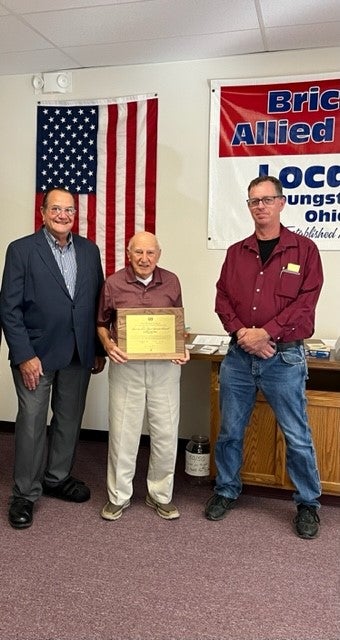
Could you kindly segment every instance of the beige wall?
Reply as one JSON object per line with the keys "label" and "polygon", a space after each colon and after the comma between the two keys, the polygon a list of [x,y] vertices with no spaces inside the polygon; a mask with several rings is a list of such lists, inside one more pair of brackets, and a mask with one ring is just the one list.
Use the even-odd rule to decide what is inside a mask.
{"label": "beige wall", "polygon": [[[201,61],[79,70],[73,71],[73,94],[65,97],[73,99],[105,98],[155,92],[159,95],[158,178],[157,189],[157,231],[163,250],[161,264],[179,274],[182,285],[187,325],[195,332],[221,333],[221,327],[214,313],[215,285],[224,256],[224,251],[207,250],[209,87],[209,79],[224,79],[317,74],[322,72],[338,74],[339,48],[304,51],[249,55]],[[35,125],[37,96],[33,93],[30,76],[0,76],[0,178],[2,195],[0,225],[0,268],[2,272],[5,249],[11,240],[32,232],[35,176]],[[184,368],[182,379],[182,413],[180,435],[186,437],[195,432],[208,433],[209,409],[208,382],[208,368],[203,364],[192,362]],[[315,336],[335,339],[340,333],[339,311],[340,281],[338,276],[339,252],[322,252],[325,277],[325,283],[318,306]],[[84,422],[86,428],[107,429],[107,383],[105,372],[91,382]],[[7,347],[3,343],[0,364],[0,420],[15,420],[16,401],[7,360]]]}

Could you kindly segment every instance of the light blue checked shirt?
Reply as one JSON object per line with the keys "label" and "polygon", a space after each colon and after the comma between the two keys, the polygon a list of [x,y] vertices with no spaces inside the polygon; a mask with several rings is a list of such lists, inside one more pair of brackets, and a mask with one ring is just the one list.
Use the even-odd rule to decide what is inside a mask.
{"label": "light blue checked shirt", "polygon": [[52,234],[51,235],[44,226],[44,233],[51,250],[60,270],[71,298],[73,299],[74,295],[76,281],[77,271],[76,255],[71,232],[69,235],[68,240],[66,245],[62,247]]}

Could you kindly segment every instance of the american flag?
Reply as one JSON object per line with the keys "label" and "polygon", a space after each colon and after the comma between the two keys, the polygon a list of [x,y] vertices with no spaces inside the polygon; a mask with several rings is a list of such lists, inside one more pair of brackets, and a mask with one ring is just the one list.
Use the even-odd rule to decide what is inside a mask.
{"label": "american flag", "polygon": [[77,214],[73,230],[97,243],[101,253],[104,272],[107,276],[125,265],[127,241],[134,233],[141,230],[155,232],[157,131],[158,97],[144,95],[105,101],[40,103],[37,108],[37,148],[36,173],[35,228],[42,226],[40,208],[44,192],[51,187],[64,186],[75,195]]}

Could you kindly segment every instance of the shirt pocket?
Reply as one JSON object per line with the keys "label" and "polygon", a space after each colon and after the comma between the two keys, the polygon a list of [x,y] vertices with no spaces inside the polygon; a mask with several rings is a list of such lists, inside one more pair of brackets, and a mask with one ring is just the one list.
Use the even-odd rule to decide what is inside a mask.
{"label": "shirt pocket", "polygon": [[275,293],[280,296],[294,299],[297,297],[300,287],[301,281],[301,277],[299,273],[289,272],[282,271],[278,282],[276,288]]}

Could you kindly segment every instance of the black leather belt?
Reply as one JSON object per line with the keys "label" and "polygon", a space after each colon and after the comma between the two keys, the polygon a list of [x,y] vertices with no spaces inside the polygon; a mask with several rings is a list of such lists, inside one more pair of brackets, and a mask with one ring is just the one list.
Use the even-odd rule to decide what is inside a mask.
{"label": "black leather belt", "polygon": [[[305,342],[301,339],[302,340],[297,340],[289,342],[277,342],[275,343],[276,349],[278,352],[282,352],[294,347],[298,346],[302,346]],[[237,344],[237,340],[233,337],[232,337],[230,342],[232,343],[230,344]]]}
{"label": "black leather belt", "polygon": [[276,350],[280,352],[288,350],[290,348],[303,345],[303,340],[295,340],[297,341],[285,342],[279,342],[275,343],[276,345]]}

